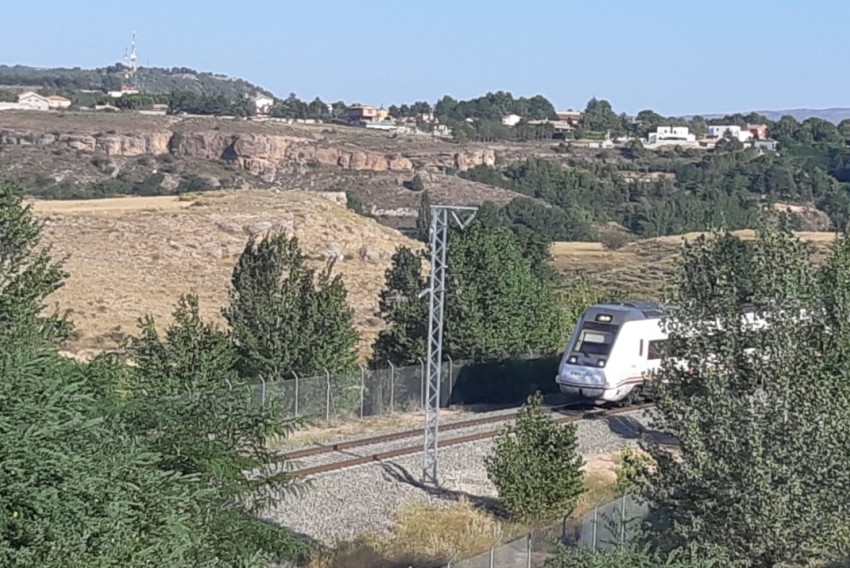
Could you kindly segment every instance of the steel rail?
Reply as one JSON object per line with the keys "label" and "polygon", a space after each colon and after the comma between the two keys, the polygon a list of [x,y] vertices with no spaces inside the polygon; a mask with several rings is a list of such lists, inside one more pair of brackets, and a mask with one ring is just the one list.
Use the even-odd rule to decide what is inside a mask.
{"label": "steel rail", "polygon": [[[341,461],[304,468],[290,472],[289,476],[295,478],[345,469],[359,465],[376,462],[416,453],[421,451],[421,444],[373,454],[356,457]],[[582,415],[567,416],[555,419],[556,423],[566,423],[599,418],[630,412],[642,410],[655,406],[651,402],[646,404],[603,410],[597,412],[591,411]],[[486,431],[447,439],[441,443],[441,447],[458,445],[495,437],[499,432],[498,428]],[[417,434],[421,435],[421,430],[416,430]]]}

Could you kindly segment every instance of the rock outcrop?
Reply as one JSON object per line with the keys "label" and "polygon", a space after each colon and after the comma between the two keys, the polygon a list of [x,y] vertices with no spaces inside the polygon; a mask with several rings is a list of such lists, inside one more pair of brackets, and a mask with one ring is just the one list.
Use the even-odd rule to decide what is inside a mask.
{"label": "rock outcrop", "polygon": [[166,154],[211,160],[226,160],[267,181],[274,181],[278,173],[305,166],[335,167],[353,171],[398,172],[409,174],[415,170],[466,170],[479,165],[494,165],[496,158],[493,149],[466,149],[456,152],[443,152],[416,154],[402,153],[384,153],[363,149],[332,145],[326,142],[292,136],[257,133],[230,133],[218,130],[188,132],[165,130],[127,134],[107,133],[50,133],[26,131],[0,130],[0,145],[59,147],[85,152],[101,152],[111,157],[128,157]]}

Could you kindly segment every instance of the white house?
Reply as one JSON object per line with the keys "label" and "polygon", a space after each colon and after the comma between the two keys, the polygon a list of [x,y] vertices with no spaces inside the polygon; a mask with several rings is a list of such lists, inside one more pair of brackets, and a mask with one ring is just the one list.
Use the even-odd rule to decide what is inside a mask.
{"label": "white house", "polygon": [[739,126],[735,125],[713,125],[707,127],[707,138],[721,138],[725,136],[727,132],[735,139],[736,139],[743,143],[752,140],[753,136],[751,132],[747,129],[743,129]]}
{"label": "white house", "polygon": [[688,127],[676,126],[659,126],[654,134],[649,132],[645,146],[650,147],[655,147],[667,145],[674,145],[691,146],[696,145],[696,139],[695,135],[690,133]]}
{"label": "white house", "polygon": [[19,108],[27,110],[41,110],[45,111],[50,109],[50,104],[48,99],[34,92],[28,91],[20,94],[18,97],[18,102]]}
{"label": "white house", "polygon": [[274,103],[274,99],[265,95],[258,95],[253,98],[253,102],[254,102],[257,113],[262,114],[267,114],[270,110]]}
{"label": "white house", "polygon": [[508,126],[514,126],[519,123],[522,119],[522,117],[516,114],[511,113],[502,118],[502,124]]}

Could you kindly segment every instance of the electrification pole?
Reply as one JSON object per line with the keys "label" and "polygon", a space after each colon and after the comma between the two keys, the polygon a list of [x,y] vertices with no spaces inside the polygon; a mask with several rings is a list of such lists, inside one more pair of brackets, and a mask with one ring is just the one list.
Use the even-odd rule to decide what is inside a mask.
{"label": "electrification pole", "polygon": [[[420,297],[428,294],[430,298],[426,383],[424,439],[424,447],[422,469],[422,483],[438,487],[437,472],[437,457],[439,425],[440,392],[442,373],[442,341],[444,313],[447,241],[449,218],[449,213],[462,230],[466,228],[475,216],[478,207],[461,207],[437,205],[431,207],[430,241],[431,261],[430,286],[420,294]],[[465,212],[469,215],[463,220],[458,216],[458,212]]]}

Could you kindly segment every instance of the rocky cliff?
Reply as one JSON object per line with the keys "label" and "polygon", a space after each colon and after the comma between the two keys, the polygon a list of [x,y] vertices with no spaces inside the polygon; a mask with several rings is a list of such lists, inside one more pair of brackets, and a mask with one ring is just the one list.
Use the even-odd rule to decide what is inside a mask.
{"label": "rocky cliff", "polygon": [[303,166],[335,167],[347,170],[411,172],[417,169],[444,170],[448,169],[465,170],[482,164],[494,166],[496,158],[493,149],[466,149],[455,152],[417,153],[386,153],[302,137],[260,133],[235,133],[222,130],[208,130],[187,132],[171,130],[160,130],[129,134],[105,133],[52,133],[0,129],[0,145],[39,146],[49,148],[63,147],[71,150],[126,157],[168,154],[213,160],[226,160],[267,181],[274,181],[278,175]]}

